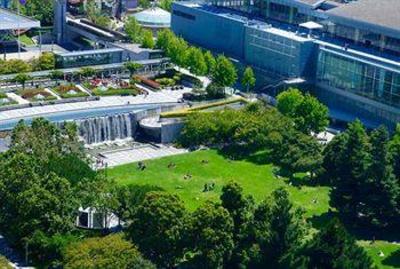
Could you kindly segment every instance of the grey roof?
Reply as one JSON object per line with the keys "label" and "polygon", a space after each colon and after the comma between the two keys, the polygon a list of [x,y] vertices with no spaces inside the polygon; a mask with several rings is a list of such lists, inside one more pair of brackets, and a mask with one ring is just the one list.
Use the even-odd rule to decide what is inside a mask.
{"label": "grey roof", "polygon": [[80,51],[64,52],[65,51],[58,52],[54,52],[55,55],[63,57],[77,56],[81,56],[99,54],[108,53],[123,52],[123,49],[119,48],[107,48],[103,49],[85,50]]}
{"label": "grey roof", "polygon": [[327,13],[332,16],[342,17],[343,18],[378,26],[395,30],[397,31],[400,30],[400,0],[360,0],[349,3],[327,11]]}
{"label": "grey roof", "polygon": [[40,22],[36,20],[31,19],[27,17],[19,15],[14,13],[9,10],[3,9],[0,8],[0,30],[8,30],[27,29],[36,27],[40,27]]}

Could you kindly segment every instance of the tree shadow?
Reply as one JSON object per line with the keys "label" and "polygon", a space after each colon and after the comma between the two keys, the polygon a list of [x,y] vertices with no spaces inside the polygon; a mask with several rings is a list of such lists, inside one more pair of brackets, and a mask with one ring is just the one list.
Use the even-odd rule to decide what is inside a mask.
{"label": "tree shadow", "polygon": [[[387,241],[391,242],[396,241],[396,242],[400,241],[400,234],[397,227],[392,227],[382,228],[367,226],[368,225],[355,224],[356,222],[351,220],[348,216],[343,215],[335,211],[331,211],[331,210],[320,215],[315,215],[307,219],[311,224],[313,228],[318,229],[318,230],[325,226],[332,218],[338,218],[345,227],[346,229],[355,239],[360,240],[374,241],[377,240]],[[398,254],[400,257],[400,249]]]}
{"label": "tree shadow", "polygon": [[319,230],[328,224],[329,221],[336,217],[339,218],[339,214],[337,212],[329,211],[318,215],[314,215],[311,217],[307,219],[313,228]]}
{"label": "tree shadow", "polygon": [[395,268],[400,268],[400,250],[396,250],[396,251],[392,253],[382,261],[382,264],[386,266],[391,266]]}

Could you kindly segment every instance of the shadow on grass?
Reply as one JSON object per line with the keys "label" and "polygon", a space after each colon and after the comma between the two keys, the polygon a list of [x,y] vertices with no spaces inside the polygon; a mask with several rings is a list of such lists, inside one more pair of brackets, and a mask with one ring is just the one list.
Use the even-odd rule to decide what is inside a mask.
{"label": "shadow on grass", "polygon": [[[308,220],[311,224],[313,228],[318,229],[318,230],[327,225],[328,222],[333,218],[338,218],[343,224],[348,232],[354,237],[358,240],[366,240],[370,241],[379,240],[392,242],[395,241],[397,242],[400,241],[400,234],[397,227],[387,228],[377,228],[359,225],[354,224],[348,217],[342,215],[337,212],[333,211],[329,211],[320,215],[315,215],[309,218]],[[396,257],[400,258],[400,249]]]}
{"label": "shadow on grass", "polygon": [[386,266],[391,266],[395,268],[400,268],[400,250],[398,250],[392,253],[382,261],[382,264]]}

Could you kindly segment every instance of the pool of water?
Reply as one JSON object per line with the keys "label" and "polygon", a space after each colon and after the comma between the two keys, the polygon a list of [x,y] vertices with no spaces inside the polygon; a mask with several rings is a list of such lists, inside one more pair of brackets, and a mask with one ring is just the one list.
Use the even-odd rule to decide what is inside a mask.
{"label": "pool of water", "polygon": [[0,121],[0,131],[4,131],[13,129],[18,122],[22,119],[28,124],[35,118],[42,117],[47,119],[52,122],[59,122],[75,120],[98,117],[109,116],[123,113],[136,112],[142,110],[156,108],[161,105],[155,104],[147,104],[145,105],[132,105],[118,106],[102,108],[97,108],[80,110],[68,111],[64,111],[56,112],[49,114],[34,116],[29,116],[15,119]]}

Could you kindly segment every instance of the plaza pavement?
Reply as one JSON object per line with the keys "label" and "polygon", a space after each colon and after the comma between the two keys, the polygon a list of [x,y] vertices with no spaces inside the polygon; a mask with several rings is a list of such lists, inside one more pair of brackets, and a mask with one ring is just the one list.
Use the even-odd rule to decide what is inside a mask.
{"label": "plaza pavement", "polygon": [[156,146],[149,144],[140,147],[134,148],[124,149],[101,153],[104,162],[108,167],[112,167],[129,163],[159,158],[186,153],[189,151],[186,149],[179,149],[172,146],[157,144]]}

